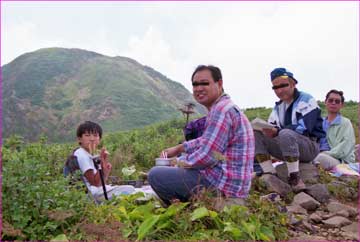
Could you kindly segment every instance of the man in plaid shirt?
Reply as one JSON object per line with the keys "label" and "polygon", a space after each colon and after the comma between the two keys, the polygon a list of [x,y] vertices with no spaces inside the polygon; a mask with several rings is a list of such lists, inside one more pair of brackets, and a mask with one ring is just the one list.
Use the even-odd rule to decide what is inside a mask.
{"label": "man in plaid shirt", "polygon": [[207,108],[209,112],[206,118],[206,123],[203,135],[197,139],[191,140],[167,149],[163,151],[169,157],[175,157],[185,152],[178,160],[177,167],[153,167],[150,171],[148,177],[149,182],[153,189],[166,204],[170,204],[172,199],[177,199],[181,201],[188,201],[190,197],[204,187],[215,190],[227,198],[235,199],[243,199],[247,197],[250,189],[251,181],[251,175],[253,171],[253,165],[255,145],[253,131],[248,119],[232,101],[228,95],[224,93],[222,76],[220,69],[214,66],[208,66],[202,65],[197,67],[192,75],[193,95],[196,100]]}

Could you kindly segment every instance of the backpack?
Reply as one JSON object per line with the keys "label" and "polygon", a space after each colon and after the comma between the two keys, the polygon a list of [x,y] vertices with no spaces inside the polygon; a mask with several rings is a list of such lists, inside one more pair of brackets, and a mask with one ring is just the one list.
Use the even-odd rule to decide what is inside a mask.
{"label": "backpack", "polygon": [[187,141],[198,138],[198,137],[202,136],[203,133],[205,129],[206,120],[206,116],[203,117],[198,119],[193,120],[188,123],[187,124],[183,130],[186,141]]}
{"label": "backpack", "polygon": [[75,174],[73,173],[77,171],[77,170],[81,170],[80,169],[77,158],[74,154],[74,152],[79,148],[75,148],[69,156],[68,156],[64,166],[63,171],[64,177],[66,177],[71,174]]}
{"label": "backpack", "polygon": [[[72,152],[67,158],[67,159],[65,162],[63,169],[63,173],[64,177],[66,177],[70,176],[70,177],[69,185],[73,185],[77,182],[81,180],[86,188],[84,177],[81,173],[77,158],[74,154],[74,152],[79,148],[77,148],[72,151]],[[84,188],[86,192],[87,194],[88,192],[88,190]]]}

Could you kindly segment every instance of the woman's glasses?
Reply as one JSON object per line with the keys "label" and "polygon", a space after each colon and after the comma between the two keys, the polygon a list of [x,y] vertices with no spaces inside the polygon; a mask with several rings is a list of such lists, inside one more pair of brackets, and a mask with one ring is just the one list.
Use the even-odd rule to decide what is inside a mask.
{"label": "woman's glasses", "polygon": [[341,102],[341,100],[339,99],[330,98],[326,100],[328,101],[326,102],[331,103],[340,104]]}

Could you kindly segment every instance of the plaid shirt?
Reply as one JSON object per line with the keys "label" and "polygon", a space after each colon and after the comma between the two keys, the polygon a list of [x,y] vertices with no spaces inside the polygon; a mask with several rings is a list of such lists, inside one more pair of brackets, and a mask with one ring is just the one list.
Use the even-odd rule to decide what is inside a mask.
{"label": "plaid shirt", "polygon": [[231,100],[228,95],[223,94],[214,104],[207,116],[206,125],[204,133],[201,137],[183,143],[186,154],[187,153],[185,162],[194,168],[199,169],[201,173],[212,185],[217,187],[227,197],[233,197],[246,198],[249,192],[251,183],[251,175],[253,171],[253,165],[255,145],[253,130],[250,123],[247,118]]}

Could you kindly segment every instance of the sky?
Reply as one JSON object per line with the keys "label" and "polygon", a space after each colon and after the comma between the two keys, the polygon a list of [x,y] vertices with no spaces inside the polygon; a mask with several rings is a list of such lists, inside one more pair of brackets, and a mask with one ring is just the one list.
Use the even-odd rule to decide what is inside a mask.
{"label": "sky", "polygon": [[7,64],[22,54],[49,47],[79,48],[110,56],[126,56],[155,69],[174,81],[181,83],[191,92],[191,75],[198,64],[210,64],[218,66],[222,71],[225,92],[229,94],[240,108],[261,107],[272,107],[277,98],[271,88],[270,73],[275,67],[284,67],[294,73],[294,77],[298,80],[297,89],[311,94],[318,100],[323,101],[326,94],[330,89],[338,89],[344,91],[345,99],[359,101],[359,2],[353,2],[229,2],[49,2],[5,2],[1,1],[1,65]]}

